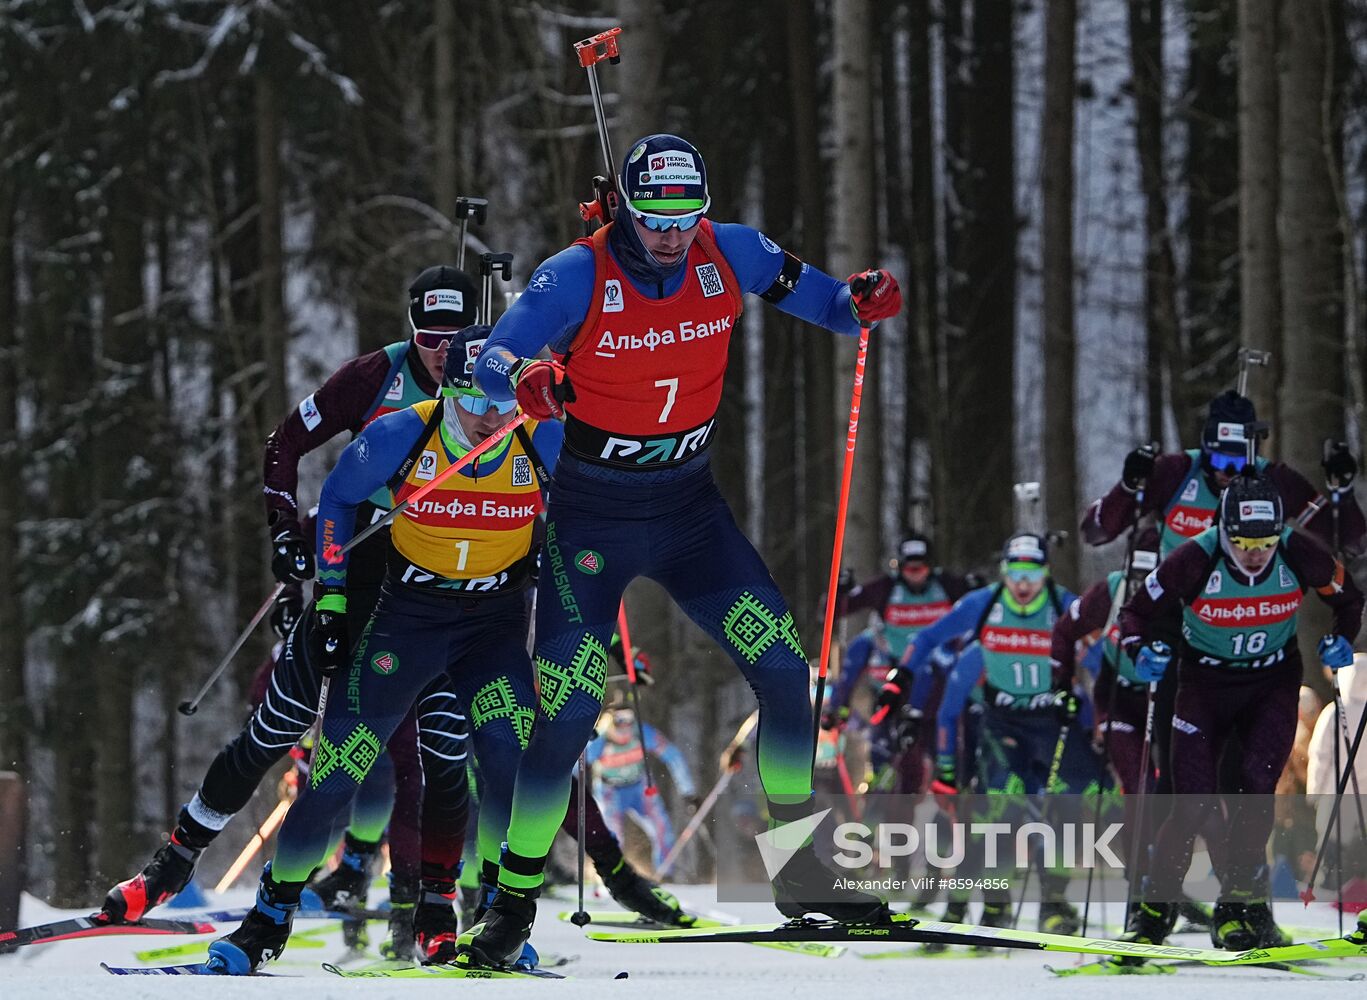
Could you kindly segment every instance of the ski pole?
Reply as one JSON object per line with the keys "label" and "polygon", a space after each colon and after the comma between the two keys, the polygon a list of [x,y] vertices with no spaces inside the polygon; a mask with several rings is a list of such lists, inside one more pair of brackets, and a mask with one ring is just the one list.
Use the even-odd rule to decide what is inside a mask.
{"label": "ski pole", "polygon": [[828,599],[826,603],[814,706],[812,745],[814,758],[819,737],[821,712],[833,632],[837,588],[844,541],[848,505],[851,489],[853,466],[870,332],[869,326],[861,324],[854,374],[847,436],[836,519],[832,558],[827,589]]}
{"label": "ski pole", "polygon": [[723,792],[741,768],[735,757],[735,752],[748,738],[758,721],[758,710],[747,717],[721,755],[721,775],[673,845],[656,872],[662,878],[670,871],[687,843],[698,831]]}
{"label": "ski pole", "polygon": [[1354,771],[1356,757],[1367,726],[1367,711],[1363,711],[1356,733],[1348,750],[1344,773],[1339,776],[1334,803],[1324,837],[1321,842],[1311,874],[1308,880],[1306,889],[1299,894],[1303,902],[1307,905],[1315,899],[1313,888],[1325,855],[1331,830],[1340,812],[1343,798],[1348,784],[1348,775]]}
{"label": "ski pole", "polygon": [[277,584],[263,603],[257,610],[209,677],[193,697],[179,704],[178,711],[187,717],[196,713],[200,703],[227,668],[233,658],[246,642],[259,623],[266,615],[287,586],[283,582]]}
{"label": "ski pole", "polygon": [[1146,711],[1144,736],[1141,745],[1139,781],[1136,791],[1135,829],[1130,838],[1130,862],[1133,870],[1127,889],[1126,912],[1128,914],[1135,889],[1142,879],[1141,858],[1141,846],[1146,850],[1147,842],[1143,841],[1148,784],[1153,769],[1150,757],[1155,715],[1157,682],[1150,682],[1146,688]]}
{"label": "ski pole", "polygon": [[466,240],[469,222],[472,217],[480,226],[485,223],[487,217],[488,199],[461,196],[456,199],[455,206],[455,211],[459,224],[459,235],[457,247],[457,268],[463,270],[466,250]]}
{"label": "ski pole", "polygon": [[658,795],[658,788],[653,777],[643,719],[641,712],[638,679],[634,663],[634,649],[630,642],[624,599],[619,603],[618,620],[618,630],[623,650],[623,656],[633,710],[642,751],[642,763],[646,781],[645,793],[647,797]]}
{"label": "ski pole", "polygon": [[512,433],[529,419],[528,413],[520,413],[516,418],[505,425],[412,494],[343,545],[332,543],[326,546],[322,555],[323,561],[333,565],[340,562],[342,556],[393,520],[410,506]]}
{"label": "ski pole", "polygon": [[577,767],[578,771],[577,794],[577,866],[578,888],[578,908],[571,917],[571,921],[575,926],[582,927],[591,922],[591,917],[585,909],[586,801],[587,761],[586,763],[586,747],[580,754]]}
{"label": "ski pole", "polygon": [[292,803],[290,799],[281,799],[269,816],[253,835],[251,839],[215,887],[214,892],[223,894],[237,879],[275,831],[281,824]]}
{"label": "ski pole", "polygon": [[595,116],[595,121],[605,172],[603,176],[594,178],[595,200],[579,204],[579,210],[586,227],[591,229],[595,220],[601,225],[611,221],[617,207],[615,163],[596,68],[597,64],[605,59],[614,65],[620,62],[619,40],[622,33],[621,27],[615,27],[590,38],[574,43],[574,47],[580,66],[586,70]]}
{"label": "ski pole", "polygon": [[482,323],[493,326],[493,277],[496,272],[504,282],[511,280],[511,269],[514,258],[512,253],[496,253],[486,252],[481,255],[480,266],[480,273],[482,281],[480,314]]}

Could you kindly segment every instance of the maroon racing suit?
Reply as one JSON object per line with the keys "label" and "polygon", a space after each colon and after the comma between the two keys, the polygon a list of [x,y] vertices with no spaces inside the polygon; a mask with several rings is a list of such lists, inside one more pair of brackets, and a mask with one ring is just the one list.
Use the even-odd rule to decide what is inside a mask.
{"label": "maroon racing suit", "polygon": [[[1228,660],[1197,651],[1182,641],[1174,661],[1178,679],[1168,765],[1177,799],[1157,835],[1147,898],[1152,901],[1179,901],[1196,835],[1218,804],[1219,756],[1235,736],[1242,749],[1239,772],[1241,795],[1233,805],[1228,821],[1222,889],[1225,894],[1261,892],[1261,869],[1274,821],[1273,795],[1294,743],[1302,663],[1294,634],[1279,648],[1256,660]],[[1213,556],[1195,539],[1176,548],[1132,595],[1120,613],[1121,645],[1134,657],[1154,623],[1220,589],[1215,574],[1234,575],[1252,588],[1289,567],[1303,593],[1313,588],[1334,613],[1333,632],[1352,642],[1359,630],[1364,598],[1335,558],[1313,539],[1297,532],[1284,539],[1279,559],[1273,559],[1257,578],[1247,579],[1216,543]]]}

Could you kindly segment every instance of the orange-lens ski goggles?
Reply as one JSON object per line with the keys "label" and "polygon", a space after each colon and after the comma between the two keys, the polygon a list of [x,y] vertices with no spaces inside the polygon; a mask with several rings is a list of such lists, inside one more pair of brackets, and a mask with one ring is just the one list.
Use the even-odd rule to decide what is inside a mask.
{"label": "orange-lens ski goggles", "polygon": [[1244,537],[1232,536],[1228,539],[1234,546],[1244,551],[1265,551],[1274,548],[1279,542],[1279,536],[1274,535],[1263,537]]}

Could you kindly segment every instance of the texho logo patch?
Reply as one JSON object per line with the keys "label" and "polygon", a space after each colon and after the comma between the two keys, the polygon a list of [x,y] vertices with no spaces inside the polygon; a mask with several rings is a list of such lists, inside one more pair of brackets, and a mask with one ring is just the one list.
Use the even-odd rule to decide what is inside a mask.
{"label": "texho logo patch", "polygon": [[593,550],[581,550],[575,558],[575,564],[580,571],[589,575],[597,575],[603,570],[603,560],[600,554]]}
{"label": "texho logo patch", "polygon": [[399,666],[399,661],[397,656],[391,652],[383,651],[376,654],[371,661],[371,667],[379,675],[388,676],[396,672]]}
{"label": "texho logo patch", "polygon": [[755,839],[763,860],[767,876],[771,882],[782,870],[793,856],[806,843],[823,820],[832,810],[828,808],[804,818],[779,826],[756,836]]}

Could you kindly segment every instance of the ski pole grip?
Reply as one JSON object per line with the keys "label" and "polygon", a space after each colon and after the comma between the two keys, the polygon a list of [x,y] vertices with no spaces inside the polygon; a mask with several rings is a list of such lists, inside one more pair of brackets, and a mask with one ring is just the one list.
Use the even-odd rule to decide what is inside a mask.
{"label": "ski pole grip", "polygon": [[575,43],[574,47],[581,67],[588,69],[606,58],[615,64],[620,58],[618,39],[623,29],[619,26],[607,30],[587,39]]}

